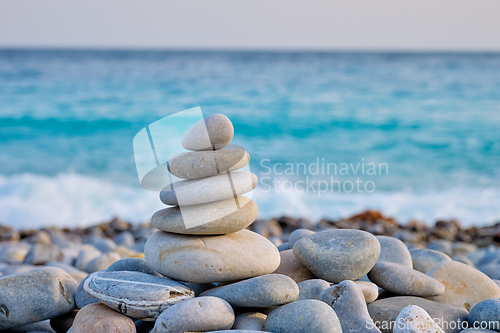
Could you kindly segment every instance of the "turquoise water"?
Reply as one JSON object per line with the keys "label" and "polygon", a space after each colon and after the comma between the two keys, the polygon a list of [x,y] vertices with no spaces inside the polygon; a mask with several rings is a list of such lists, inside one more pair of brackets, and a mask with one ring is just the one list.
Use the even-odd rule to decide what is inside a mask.
{"label": "turquoise water", "polygon": [[[135,134],[145,126],[170,114],[200,105],[204,114],[225,113],[235,126],[234,142],[247,148],[252,158],[251,169],[262,180],[253,196],[259,205],[261,218],[283,215],[338,218],[369,208],[379,209],[405,222],[413,217],[429,223],[441,218],[457,218],[467,225],[492,223],[500,220],[500,60],[500,54],[431,54],[227,52],[51,51],[0,50],[0,222],[20,227],[37,227],[43,225],[87,225],[117,215],[136,221],[146,220],[161,205],[156,194],[142,189],[139,185],[133,157],[132,141]],[[353,165],[349,173],[332,175],[343,185],[359,178],[364,183],[375,184],[373,192],[329,189],[324,193],[303,190],[301,181],[331,182],[331,175],[313,173],[285,175],[286,163],[309,165],[317,162]],[[387,170],[373,175],[354,173],[357,164],[369,168],[368,163],[387,165]],[[282,163],[269,176],[267,171],[276,163]],[[272,179],[279,185],[269,191]],[[297,186],[291,191],[287,182]]]}

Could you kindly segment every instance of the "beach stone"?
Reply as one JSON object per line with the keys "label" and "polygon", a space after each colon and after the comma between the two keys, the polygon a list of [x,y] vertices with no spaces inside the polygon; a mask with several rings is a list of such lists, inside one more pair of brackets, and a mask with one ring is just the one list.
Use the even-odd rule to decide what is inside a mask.
{"label": "beach stone", "polygon": [[236,200],[232,198],[214,202],[202,204],[178,207],[170,207],[158,211],[152,216],[151,221],[152,226],[161,230],[174,233],[197,235],[212,235],[233,233],[244,229],[250,225],[257,218],[258,210],[257,204],[250,198],[243,196],[238,196]]}
{"label": "beach stone", "polygon": [[316,276],[330,282],[337,283],[349,279],[355,280],[368,273],[374,265],[378,258],[380,253],[380,245],[376,237],[366,232],[358,230],[343,229],[322,231],[300,239],[293,245],[293,253],[298,260],[312,272]]}
{"label": "beach stone", "polygon": [[226,149],[211,151],[200,151],[184,153],[179,154],[169,159],[167,166],[171,174],[182,179],[198,179],[213,176],[228,171],[233,171],[241,168],[248,164],[250,160],[250,156],[244,149],[236,148],[226,148]]}
{"label": "beach stone", "polygon": [[134,246],[135,242],[135,239],[133,235],[130,231],[122,231],[116,236],[115,236],[113,240],[116,245],[129,247]]}
{"label": "beach stone", "polygon": [[84,290],[90,295],[114,310],[120,312],[125,315],[143,320],[150,321],[155,320],[164,310],[177,303],[194,297],[194,292],[186,286],[176,281],[138,272],[124,271],[119,271],[109,272],[105,271],[93,273],[86,281],[84,285]]}
{"label": "beach stone", "polygon": [[97,303],[88,305],[80,310],[77,314],[74,320],[73,325],[71,328],[71,333],[109,333],[111,332],[116,333],[136,333],[136,329],[133,321],[126,316],[115,311],[100,303]]}
{"label": "beach stone", "polygon": [[466,264],[470,266],[475,267],[474,263],[466,256],[462,254],[457,254],[452,257],[452,260],[460,262]]}
{"label": "beach stone", "polygon": [[451,241],[442,239],[429,243],[427,247],[428,249],[433,250],[439,251],[446,254],[446,255],[450,256],[453,254]]}
{"label": "beach stone", "polygon": [[154,233],[148,240],[145,247],[145,258],[151,268],[163,275],[178,280],[196,283],[203,283],[241,280],[274,272],[278,268],[280,261],[280,256],[276,247],[265,238],[249,230],[242,230],[228,235],[216,236],[204,236],[200,237],[174,234],[161,231]]}
{"label": "beach stone", "polygon": [[367,309],[367,307],[364,295],[360,287],[354,281],[346,280],[338,284],[330,287],[323,291],[320,297],[320,300],[331,306],[337,315],[342,327],[342,332],[381,332],[372,321]]}
{"label": "beach stone", "polygon": [[395,322],[396,324],[393,330],[393,333],[445,333],[429,315],[424,309],[415,305],[411,305],[406,307],[401,311],[397,317]]}
{"label": "beach stone", "polygon": [[[468,312],[462,307],[451,304],[434,302],[423,298],[410,296],[398,296],[378,300],[368,305],[368,310],[373,320],[382,333],[392,333],[395,325],[395,321],[400,312],[406,307],[410,305],[416,305],[422,308],[438,323],[445,333],[457,333],[461,331],[463,326],[467,324]],[[448,323],[448,325],[441,325],[444,323]]]}
{"label": "beach stone", "polygon": [[104,253],[110,252],[116,249],[117,246],[115,242],[112,240],[108,238],[103,238],[92,243],[93,246],[100,251]]}
{"label": "beach stone", "polygon": [[496,299],[489,299],[480,302],[472,308],[469,314],[468,320],[471,327],[500,331],[500,300]]}
{"label": "beach stone", "polygon": [[50,325],[55,332],[58,333],[64,333],[68,331],[72,326],[77,313],[78,313],[78,310],[74,310],[72,311],[67,313],[60,316],[56,317],[50,319]]}
{"label": "beach stone", "polygon": [[379,287],[396,294],[410,296],[419,296],[423,297],[436,296],[443,294],[445,290],[444,285],[439,281],[423,273],[403,265],[389,262],[378,262],[368,274],[368,278]]}
{"label": "beach stone", "polygon": [[50,236],[47,232],[43,230],[40,230],[37,232],[32,236],[28,238],[28,242],[32,244],[51,244],[52,242],[52,240]]}
{"label": "beach stone", "polygon": [[242,330],[249,331],[247,330],[260,331],[264,330],[265,321],[268,315],[258,312],[246,312],[240,314],[236,316],[234,323],[231,330]]}
{"label": "beach stone", "polygon": [[24,259],[23,263],[28,264],[39,265],[43,265],[50,261],[59,261],[63,258],[63,254],[58,246],[53,244],[34,244],[30,249],[28,253]]}
{"label": "beach stone", "polygon": [[212,331],[213,330],[229,330],[232,326],[235,319],[234,312],[230,305],[222,299],[214,297],[199,297],[183,301],[172,306],[163,312],[156,321],[154,329],[151,333],[166,333]]}
{"label": "beach stone", "polygon": [[428,299],[440,302],[444,302],[461,306],[468,310],[472,308],[478,303],[487,299],[496,299],[500,298],[500,289],[487,275],[472,267],[462,263],[454,261],[445,261],[435,267],[426,274],[438,280],[445,286],[445,290],[443,294]]}
{"label": "beach stone", "polygon": [[183,283],[194,291],[196,297],[200,296],[200,294],[207,290],[214,288],[218,286],[216,283],[195,283],[183,282]]}
{"label": "beach stone", "polygon": [[265,323],[265,330],[276,333],[300,333],[304,332],[327,333],[338,333],[347,332],[342,330],[338,317],[331,307],[324,303],[317,300],[302,300],[281,306],[271,312],[267,317]]}
{"label": "beach stone", "polygon": [[3,247],[0,251],[0,261],[4,263],[11,264],[17,264],[22,263],[29,251],[31,247],[29,244],[21,243],[13,243]]}
{"label": "beach stone", "polygon": [[84,285],[86,281],[90,276],[90,274],[80,282],[76,291],[75,297],[76,307],[80,309],[90,304],[97,303],[99,302],[99,300],[89,295],[84,289]]}
{"label": "beach stone", "polygon": [[72,277],[61,269],[53,267],[44,267],[17,274],[0,278],[0,299],[2,304],[0,306],[0,330],[36,322],[56,317],[71,311],[75,306],[75,293],[78,285]]}
{"label": "beach stone", "polygon": [[381,247],[381,251],[377,262],[390,262],[400,264],[410,268],[413,268],[411,255],[408,249],[404,243],[400,240],[396,238],[387,236],[376,236],[379,242]]}
{"label": "beach stone", "polygon": [[453,242],[452,245],[452,252],[454,256],[457,255],[465,255],[468,253],[474,252],[478,250],[478,246],[476,244],[463,242]]}
{"label": "beach stone", "polygon": [[139,272],[152,275],[158,276],[162,276],[156,272],[151,268],[150,268],[145,260],[141,258],[125,258],[115,262],[108,267],[105,271],[132,271]]}
{"label": "beach stone", "polygon": [[17,241],[20,239],[20,235],[18,231],[17,231],[13,228],[9,226],[0,225],[0,242],[11,241]]}
{"label": "beach stone", "polygon": [[45,266],[50,267],[56,267],[62,269],[73,277],[77,283],[80,283],[88,274],[70,265],[60,262],[54,261],[50,261],[45,264]]}
{"label": "beach stone", "polygon": [[87,245],[87,246],[78,253],[74,266],[79,269],[83,271],[84,271],[88,263],[102,254],[101,251],[97,250],[95,247]]}
{"label": "beach stone", "polygon": [[247,171],[237,171],[195,180],[181,180],[168,185],[161,190],[160,195],[160,200],[167,205],[182,206],[199,204],[218,201],[233,198],[251,191],[256,187],[258,180],[256,175]]}
{"label": "beach stone", "polygon": [[379,289],[377,285],[371,282],[367,281],[358,281],[360,280],[354,282],[361,288],[361,289],[365,298],[365,302],[368,304],[373,302],[378,298],[379,294]]}
{"label": "beach stone", "polygon": [[9,265],[6,267],[0,269],[0,273],[2,273],[2,276],[7,276],[16,274],[32,270],[36,268],[37,268],[37,266],[25,264],[20,264],[22,265]]}
{"label": "beach stone", "polygon": [[281,245],[277,246],[277,248],[279,251],[280,252],[288,250],[290,250],[289,243],[287,242],[282,243]]}
{"label": "beach stone", "polygon": [[86,272],[91,273],[107,269],[111,264],[121,259],[121,256],[118,254],[113,252],[109,252],[101,255],[98,257],[92,260],[86,265],[85,270]]}
{"label": "beach stone", "polygon": [[298,300],[312,299],[319,300],[321,293],[326,289],[330,287],[330,283],[324,280],[320,279],[311,279],[305,281],[299,282],[297,285],[299,289],[299,295],[297,299]]}
{"label": "beach stone", "polygon": [[441,252],[433,250],[425,249],[411,249],[410,252],[412,258],[413,268],[416,270],[421,272],[425,274],[437,265],[445,261],[451,261],[451,258],[447,255]]}
{"label": "beach stone", "polygon": [[218,150],[227,146],[232,140],[234,133],[234,128],[229,118],[222,114],[213,114],[195,123],[184,135],[181,142],[182,146],[186,149],[195,151],[210,150]]}
{"label": "beach stone", "polygon": [[315,233],[314,231],[307,229],[295,229],[290,235],[288,240],[289,248],[293,248],[293,245],[300,239]]}
{"label": "beach stone", "polygon": [[203,296],[212,296],[221,298],[228,302],[232,307],[265,307],[276,306],[289,303],[295,301],[299,294],[299,289],[297,285],[292,279],[287,276],[279,274],[268,274],[223,286],[207,290],[200,295]]}
{"label": "beach stone", "polygon": [[316,276],[299,261],[294,255],[292,250],[287,250],[285,251],[279,252],[281,259],[279,266],[274,273],[277,274],[282,274],[287,276],[293,279],[297,283],[308,280],[312,279],[316,279]]}

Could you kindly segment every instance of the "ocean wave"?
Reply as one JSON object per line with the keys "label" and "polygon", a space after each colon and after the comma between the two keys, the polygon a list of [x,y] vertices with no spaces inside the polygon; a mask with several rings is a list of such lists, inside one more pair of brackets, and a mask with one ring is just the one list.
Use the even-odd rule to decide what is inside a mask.
{"label": "ocean wave", "polygon": [[[11,176],[0,176],[0,223],[10,225],[18,229],[26,229],[53,226],[74,228],[87,226],[108,220],[115,216],[119,216],[134,223],[147,221],[154,212],[165,207],[159,200],[158,193],[147,191],[139,187],[75,173],[64,173],[51,177],[25,173]],[[415,219],[431,224],[440,219],[459,219],[464,226],[480,226],[500,221],[500,188],[454,188],[436,191],[396,191],[392,192],[376,191],[372,193],[319,193],[281,192],[269,192],[263,187],[259,187],[254,191],[253,198],[259,206],[259,218],[266,218],[283,216],[306,217],[316,221],[322,218],[338,219],[369,209],[377,209],[403,223]]]}

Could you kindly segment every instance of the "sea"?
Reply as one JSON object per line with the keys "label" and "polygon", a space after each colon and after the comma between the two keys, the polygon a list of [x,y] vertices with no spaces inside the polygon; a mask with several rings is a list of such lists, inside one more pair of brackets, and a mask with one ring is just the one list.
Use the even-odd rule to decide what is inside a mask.
{"label": "sea", "polygon": [[259,52],[255,51],[63,50],[32,50],[0,49],[0,224],[12,226],[18,229],[48,227],[82,227],[102,222],[118,216],[135,223],[146,222],[156,210],[166,207],[159,200],[158,192],[142,188],[135,163],[133,141],[136,134],[150,124],[184,110],[199,107],[205,116],[221,112],[229,117],[234,127],[233,143],[244,147],[251,156],[249,167],[260,179],[252,195],[259,207],[259,219],[287,216],[308,218],[317,222],[320,218],[340,219],[372,208],[403,223],[414,220],[432,224],[439,220],[457,219],[465,226],[481,226],[500,222],[500,54],[488,53]]}

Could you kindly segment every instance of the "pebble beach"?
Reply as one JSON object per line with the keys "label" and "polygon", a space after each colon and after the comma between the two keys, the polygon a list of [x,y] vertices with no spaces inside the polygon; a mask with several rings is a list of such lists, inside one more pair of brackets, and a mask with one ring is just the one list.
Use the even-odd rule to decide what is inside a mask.
{"label": "pebble beach", "polygon": [[10,332],[153,332],[272,332],[276,333],[421,332],[500,332],[500,226],[463,228],[457,220],[437,221],[432,228],[415,220],[403,225],[377,211],[367,211],[344,219],[315,221],[286,217],[258,220],[258,205],[244,194],[254,189],[258,181],[254,173],[239,170],[250,161],[250,154],[241,148],[226,148],[233,138],[234,130],[230,120],[224,115],[214,114],[195,124],[183,137],[182,146],[188,151],[172,158],[168,165],[170,173],[182,179],[165,186],[158,195],[167,207],[153,214],[150,223],[132,224],[117,217],[111,221],[85,228],[48,228],[18,231],[8,226],[0,226],[0,329]]}

